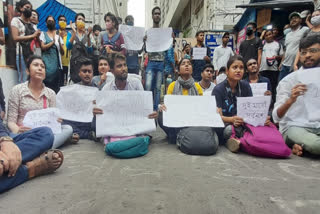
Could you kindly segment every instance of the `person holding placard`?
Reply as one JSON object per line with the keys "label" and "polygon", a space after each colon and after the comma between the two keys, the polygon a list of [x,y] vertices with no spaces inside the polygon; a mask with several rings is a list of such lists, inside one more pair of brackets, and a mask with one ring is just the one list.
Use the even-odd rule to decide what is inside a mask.
{"label": "person holding placard", "polygon": [[[17,134],[23,133],[30,130],[30,128],[23,125],[23,120],[25,116],[28,111],[37,110],[48,108],[56,106],[56,96],[55,92],[51,89],[47,88],[43,83],[46,74],[45,71],[46,68],[44,62],[41,57],[37,56],[31,56],[27,63],[27,67],[28,81],[24,83],[17,85],[12,89],[9,97],[8,106],[8,115],[7,119],[9,128],[12,133]],[[73,132],[72,127],[67,125],[62,126],[61,134],[55,134],[54,142],[53,143],[52,148],[57,148],[61,146],[72,137]]]}
{"label": "person holding placard", "polygon": [[[203,95],[203,91],[199,83],[195,82],[195,81],[192,76],[193,68],[190,59],[184,58],[179,62],[178,69],[179,76],[177,80],[177,81],[172,82],[169,86],[167,92],[168,95],[178,95],[201,96]],[[176,143],[177,134],[180,129],[178,128],[170,128],[163,125],[163,123],[162,114],[161,114],[158,119],[159,125],[165,132],[167,134],[169,141],[169,143],[174,144]],[[162,105],[159,105],[159,112],[166,111],[166,107],[163,103]]]}
{"label": "person holding placard", "polygon": [[248,74],[247,78],[245,80],[250,83],[267,83],[267,89],[264,94],[265,96],[269,96],[272,94],[271,91],[271,85],[270,80],[266,77],[261,76],[259,73],[258,69],[258,65],[257,60],[252,58],[251,60],[250,58],[246,64],[246,66]]}
{"label": "person holding placard", "polygon": [[[201,73],[203,69],[203,66],[207,63],[211,63],[211,57],[210,59],[211,53],[211,52],[210,48],[205,46],[204,43],[204,31],[200,30],[202,31],[198,31],[195,36],[196,36],[197,42],[196,46],[191,49],[191,53],[193,69],[194,71],[192,75],[195,81],[200,81],[201,79]],[[204,59],[199,59],[194,56],[194,54],[196,51],[195,49],[199,50],[204,49],[204,53],[201,57]]]}
{"label": "person holding placard", "polygon": [[[311,99],[320,100],[315,90],[310,89],[313,83],[319,87],[319,79],[309,78],[310,80],[306,81],[302,78],[307,78],[308,72],[301,74],[305,68],[320,68],[320,37],[316,35],[312,36],[306,37],[301,40],[299,48],[300,54],[300,61],[303,68],[296,72],[294,72],[285,77],[279,84],[277,90],[277,96],[275,106],[273,112],[273,118],[275,122],[279,122],[280,130],[288,146],[292,147],[292,153],[296,155],[301,156],[306,153],[310,153],[319,156],[320,154],[320,120],[315,117],[319,116],[314,111],[310,112],[308,110],[308,105],[318,105],[311,102],[306,104],[307,94]],[[314,108],[320,108],[320,106],[314,106]],[[315,70],[314,72],[319,72],[319,70]]]}
{"label": "person holding placard", "polygon": [[[104,138],[104,143],[107,144],[106,149],[107,154],[117,157],[126,158],[131,158],[140,156],[146,154],[148,151],[148,147],[150,138],[143,135],[141,136],[115,137],[111,136]],[[128,68],[126,62],[126,57],[121,54],[116,54],[110,62],[110,66],[115,79],[107,84],[103,87],[102,91],[106,91],[113,90],[111,91],[125,90],[129,90],[144,91],[141,81],[135,78],[128,78]],[[93,108],[93,112],[94,116],[101,114],[103,114],[103,110],[97,106],[98,107]],[[157,112],[154,112],[147,117],[150,119],[155,119],[159,116]],[[96,117],[93,121],[94,130],[96,130]],[[114,152],[120,148],[121,152],[118,151],[117,156]]]}
{"label": "person holding placard", "polygon": [[[162,84],[164,68],[164,63],[165,57],[164,52],[148,52],[148,62],[145,73],[145,89],[148,91],[152,91],[154,96],[154,109],[156,110],[158,109],[158,105],[160,102],[161,84]],[[161,14],[161,9],[158,7],[154,7],[152,10],[153,28],[160,28]],[[149,38],[145,37],[145,42]]]}
{"label": "person holding placard", "polygon": [[206,64],[204,67],[202,73],[201,71],[201,76],[202,78],[199,84],[201,87],[205,96],[211,96],[213,90],[215,86],[215,84],[213,82],[213,76],[215,75],[214,66],[211,64]]}
{"label": "person holding placard", "polygon": [[[251,88],[248,82],[242,80],[244,73],[244,68],[245,68],[243,59],[240,55],[236,55],[231,57],[227,64],[227,79],[223,82],[215,87],[212,93],[216,98],[217,106],[221,115],[222,119],[226,125],[226,127],[224,130],[220,129],[216,129],[219,137],[219,142],[225,142],[227,139],[226,147],[232,152],[237,152],[240,148],[250,154],[255,155],[263,156],[263,154],[257,152],[257,150],[249,150],[250,145],[243,143],[244,137],[247,137],[246,133],[254,139],[254,135],[255,136],[248,126],[245,124],[243,118],[237,116],[237,97],[251,97],[252,93]],[[270,125],[270,117],[267,117],[265,124],[266,125],[261,127],[263,128]],[[271,126],[272,130],[278,132],[275,126]],[[259,147],[259,144],[255,144],[253,141],[253,145],[255,148]],[[263,133],[267,136],[269,134]]]}
{"label": "person holding placard", "polygon": [[[78,63],[80,67],[78,74],[80,78],[81,81],[77,84],[90,87],[94,87],[93,82],[92,84],[93,72],[93,61],[88,58],[83,57],[78,60]],[[84,139],[95,139],[95,136],[93,132],[92,126],[92,122],[80,122],[67,120],[63,120],[63,124],[68,125],[70,125],[73,129],[74,134],[77,138]]]}

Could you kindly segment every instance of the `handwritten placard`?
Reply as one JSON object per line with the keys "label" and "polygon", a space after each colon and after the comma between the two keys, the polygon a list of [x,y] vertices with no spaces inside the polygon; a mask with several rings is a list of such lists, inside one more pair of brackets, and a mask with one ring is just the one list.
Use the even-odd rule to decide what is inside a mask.
{"label": "handwritten placard", "polygon": [[207,57],[207,48],[194,48],[192,49],[193,51],[193,60],[203,60],[206,55]]}
{"label": "handwritten placard", "polygon": [[125,25],[120,25],[119,28],[119,32],[123,35],[125,44],[127,50],[133,50],[138,51],[142,49],[143,45],[144,44],[143,39],[145,35],[145,29],[142,27],[137,27]]}
{"label": "handwritten placard", "polygon": [[97,91],[98,93],[98,88],[94,87],[85,86],[77,84],[74,85],[62,87],[57,95],[56,99],[57,103],[57,107],[60,111],[62,118],[68,120],[80,122],[91,122],[93,118],[93,112],[92,114],[93,106],[93,102],[95,99]]}
{"label": "handwritten placard", "polygon": [[314,121],[312,122],[320,121],[320,67],[316,68],[301,70],[297,71],[298,73],[298,78],[301,83],[306,85],[307,89],[306,93],[302,96],[304,104],[305,102],[305,107],[308,114],[308,117],[309,121]]}
{"label": "handwritten placard", "polygon": [[163,121],[165,126],[170,127],[188,127],[192,126],[213,127],[225,127],[220,115],[217,112],[216,101],[215,96],[193,96],[171,95],[166,95],[164,98],[164,103],[168,110],[163,112]]}
{"label": "handwritten placard", "polygon": [[168,50],[171,46],[173,41],[172,36],[172,28],[151,28],[147,31],[147,35],[146,48],[147,52],[162,52]]}
{"label": "handwritten placard", "polygon": [[242,117],[246,123],[247,123],[254,126],[264,126],[265,123],[268,115],[268,111],[270,106],[271,98],[270,96],[262,96],[258,97],[237,97],[237,116]]}
{"label": "handwritten placard", "polygon": [[107,136],[128,136],[147,133],[155,130],[156,128],[154,120],[148,118],[148,115],[153,112],[153,105],[152,92],[148,91],[109,91],[106,90],[97,92],[97,107],[103,109],[103,114],[96,116],[96,133],[98,137]]}
{"label": "handwritten placard", "polygon": [[54,108],[48,108],[46,109],[29,111],[25,116],[23,121],[23,125],[30,128],[47,127],[51,128],[51,129],[54,134],[57,134],[61,133],[61,123],[58,122],[59,114],[59,113],[58,109]]}
{"label": "handwritten placard", "polygon": [[257,96],[264,96],[264,95],[267,90],[267,83],[250,83],[251,89],[254,97]]}

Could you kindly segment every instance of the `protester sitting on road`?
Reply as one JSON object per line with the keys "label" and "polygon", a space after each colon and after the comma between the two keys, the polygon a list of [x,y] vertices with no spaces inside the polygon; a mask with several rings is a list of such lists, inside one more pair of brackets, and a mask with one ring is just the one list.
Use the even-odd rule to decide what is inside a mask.
{"label": "protester sitting on road", "polygon": [[103,88],[107,81],[107,79],[111,81],[113,78],[113,74],[111,79],[109,78],[108,73],[110,70],[109,62],[107,57],[102,55],[102,56],[99,57],[98,63],[98,67],[99,75],[93,77],[92,82],[94,86],[99,88],[100,91]]}
{"label": "protester sitting on road", "polygon": [[11,31],[14,42],[16,42],[16,65],[18,73],[18,79],[19,83],[27,81],[26,66],[26,62],[28,58],[32,52],[30,46],[32,40],[39,37],[41,32],[30,22],[30,18],[32,14],[32,4],[27,0],[20,0],[16,5],[16,11],[20,13],[20,17],[14,17],[11,22]]}
{"label": "protester sitting on road", "polygon": [[[177,81],[172,82],[169,86],[167,92],[168,95],[184,95],[197,96],[201,96],[203,95],[203,91],[199,83],[195,82],[192,76],[193,69],[192,64],[190,60],[185,58],[180,61],[178,66],[178,70],[179,76],[177,80]],[[176,128],[170,128],[163,125],[163,121],[162,114],[160,114],[158,119],[159,125],[165,132],[167,134],[169,141],[170,144],[175,144],[176,142],[177,134],[180,129]],[[167,107],[163,104],[159,106],[159,108],[160,112],[165,111],[166,111]]]}
{"label": "protester sitting on road", "polygon": [[204,41],[204,31],[201,30],[196,33],[197,44],[191,50],[191,58],[193,58],[193,52],[194,48],[206,48],[206,56],[201,60],[192,60],[193,69],[193,73],[192,76],[196,82],[201,80],[201,73],[203,69],[203,66],[207,63],[211,63],[211,57],[210,59],[211,53],[211,52],[210,48],[205,46]]}
{"label": "protester sitting on road", "polygon": [[214,90],[215,84],[213,82],[213,76],[215,75],[214,66],[211,64],[206,64],[204,67],[202,73],[201,71],[201,76],[202,78],[199,84],[201,87],[203,91],[203,95],[207,96],[211,96],[212,92],[213,88]]}
{"label": "protester sitting on road", "polygon": [[300,54],[300,61],[303,67],[298,71],[290,74],[279,83],[277,90],[277,96],[275,106],[273,112],[273,118],[275,122],[279,122],[280,130],[286,142],[292,149],[293,154],[300,156],[307,152],[316,155],[320,155],[320,121],[317,119],[311,121],[306,108],[306,105],[316,105],[313,103],[305,103],[304,96],[308,89],[308,85],[302,84],[298,73],[304,69],[311,68],[320,67],[320,36],[314,35],[312,36],[306,37],[301,40],[299,48]]}
{"label": "protester sitting on road", "polygon": [[257,64],[258,66],[257,60],[252,58],[251,60],[250,58],[246,64],[246,69],[248,73],[248,77],[244,79],[249,83],[267,83],[267,90],[264,95],[266,96],[270,96],[272,93],[271,94],[272,89],[270,81],[267,77],[264,77],[259,74],[258,68]]}
{"label": "protester sitting on road", "polygon": [[226,71],[226,67],[221,67],[218,72],[218,74],[216,78],[215,83],[216,85],[222,82],[227,78]]}
{"label": "protester sitting on road", "polygon": [[[25,116],[29,111],[38,110],[49,108],[56,107],[56,95],[53,90],[46,87],[43,82],[45,78],[45,71],[46,67],[41,57],[37,56],[31,56],[27,63],[27,67],[28,81],[24,83],[17,85],[12,89],[9,97],[8,106],[8,115],[7,119],[9,128],[12,133],[17,134],[23,133],[32,129],[23,125],[23,121]],[[62,129],[60,134],[55,134],[53,143],[52,148],[58,148],[70,139],[73,131],[71,126],[63,125]]]}
{"label": "protester sitting on road", "polygon": [[[225,142],[227,139],[227,147],[230,151],[235,152],[239,151],[240,145],[240,140],[234,138],[230,138],[232,133],[232,127],[242,129],[240,132],[244,132],[245,128],[243,127],[244,123],[243,118],[237,116],[237,97],[247,97],[252,96],[251,88],[248,82],[242,80],[244,73],[244,68],[245,68],[243,59],[240,55],[236,55],[231,57],[227,64],[227,79],[215,87],[212,93],[215,96],[218,109],[221,115],[222,119],[226,125],[226,129],[217,129],[218,136],[219,138],[219,142]],[[270,121],[270,117],[269,116],[265,124],[265,125],[269,125]]]}
{"label": "protester sitting on road", "polygon": [[[78,72],[79,78],[80,76],[81,81],[77,84],[90,87],[94,87],[93,82],[92,84],[93,72],[93,62],[89,58],[81,57],[78,61],[80,68]],[[73,130],[76,135],[76,137],[78,137],[81,139],[94,139],[94,137],[92,131],[92,127],[91,122],[79,122],[67,120],[63,120],[62,124],[66,124],[72,126]]]}
{"label": "protester sitting on road", "polygon": [[46,127],[37,128],[18,135],[12,139],[9,135],[9,133],[1,121],[0,124],[0,175],[0,194],[15,187],[35,177],[51,173],[58,169],[62,164],[64,159],[63,154],[60,150],[48,150],[52,147],[54,138],[52,131]]}
{"label": "protester sitting on road", "polygon": [[[104,86],[102,90],[112,91],[115,90],[128,90],[132,91],[136,90],[139,91],[143,91],[144,89],[141,82],[136,78],[128,78],[128,70],[125,56],[121,54],[115,54],[113,58],[110,62],[110,64],[111,70],[114,76],[114,80],[113,80],[109,82]],[[96,106],[93,110],[93,114],[95,115],[99,114],[103,114],[103,110]],[[159,116],[157,112],[154,112],[147,117],[150,119],[155,119]],[[95,119],[94,117],[93,126],[95,126]]]}
{"label": "protester sitting on road", "polygon": [[104,20],[106,25],[106,32],[102,35],[101,42],[102,50],[102,54],[107,55],[117,53],[121,53],[125,56],[126,52],[123,35],[119,32],[118,33],[118,28],[119,24],[117,19],[114,14],[113,14],[109,12],[104,16]]}
{"label": "protester sitting on road", "polygon": [[64,55],[64,51],[63,46],[64,44],[62,39],[56,32],[56,25],[55,20],[53,16],[49,15],[46,19],[46,23],[48,30],[47,32],[42,32],[40,36],[42,53],[42,58],[46,65],[46,78],[44,81],[45,85],[55,91],[57,94],[60,88],[59,86],[60,80],[59,81],[61,69],[63,69],[61,59],[61,55]]}

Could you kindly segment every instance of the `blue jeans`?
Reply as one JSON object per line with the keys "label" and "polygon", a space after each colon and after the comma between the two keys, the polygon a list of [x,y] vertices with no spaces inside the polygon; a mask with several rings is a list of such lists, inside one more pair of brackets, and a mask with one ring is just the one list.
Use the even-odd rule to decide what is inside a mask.
{"label": "blue jeans", "polygon": [[278,82],[279,82],[285,77],[289,74],[290,74],[291,68],[291,66],[288,66],[282,65],[282,67],[279,74]]}
{"label": "blue jeans", "polygon": [[58,148],[63,145],[66,141],[72,137],[73,132],[73,128],[69,125],[62,125],[61,129],[61,133],[57,134],[54,135],[54,141],[52,147],[52,149],[54,149]]}
{"label": "blue jeans", "polygon": [[162,83],[164,68],[164,62],[160,61],[149,61],[146,69],[145,86],[146,90],[148,91],[152,91],[154,96],[154,110],[157,110],[160,102],[161,85]]}
{"label": "blue jeans", "polygon": [[16,136],[13,139],[15,143],[21,151],[22,157],[22,165],[18,169],[15,176],[10,178],[5,175],[0,177],[0,193],[4,192],[17,186],[23,183],[28,180],[29,175],[28,174],[28,170],[25,164],[28,162],[33,160],[52,147],[54,136],[50,128],[44,127],[40,127],[42,128],[37,128]]}
{"label": "blue jeans", "polygon": [[[16,63],[18,74],[18,82],[21,83],[26,82],[27,80],[26,65],[24,60],[23,55],[18,55],[17,53],[16,58]],[[20,64],[19,59],[20,57],[21,65],[21,70],[20,68]]]}

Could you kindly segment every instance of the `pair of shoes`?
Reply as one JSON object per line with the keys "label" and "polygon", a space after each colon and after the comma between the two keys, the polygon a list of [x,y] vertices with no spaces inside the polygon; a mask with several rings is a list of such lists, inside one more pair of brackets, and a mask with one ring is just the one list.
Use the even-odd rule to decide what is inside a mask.
{"label": "pair of shoes", "polygon": [[230,140],[229,138],[226,144],[226,146],[231,152],[235,153],[239,151],[240,147],[240,141],[234,138],[230,138]]}

